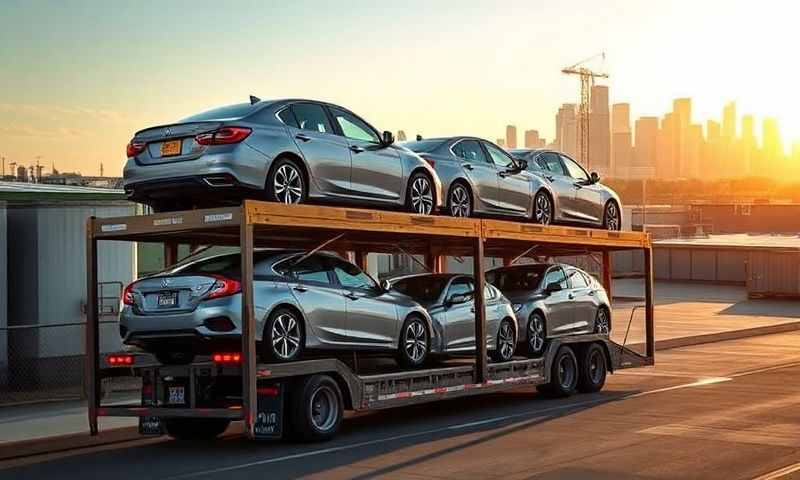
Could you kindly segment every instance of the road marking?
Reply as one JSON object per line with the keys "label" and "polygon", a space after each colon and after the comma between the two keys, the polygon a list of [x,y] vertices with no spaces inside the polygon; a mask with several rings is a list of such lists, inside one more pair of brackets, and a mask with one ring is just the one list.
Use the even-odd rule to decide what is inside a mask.
{"label": "road marking", "polygon": [[800,471],[800,462],[799,462],[765,474],[754,478],[753,480],[773,480],[781,478],[795,472]]}

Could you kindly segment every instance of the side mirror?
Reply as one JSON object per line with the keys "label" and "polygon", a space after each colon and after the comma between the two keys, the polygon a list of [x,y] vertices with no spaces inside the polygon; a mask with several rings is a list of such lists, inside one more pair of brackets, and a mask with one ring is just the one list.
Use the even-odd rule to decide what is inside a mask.
{"label": "side mirror", "polygon": [[395,142],[395,138],[392,132],[388,131],[384,131],[382,135],[382,143],[384,146],[388,146],[393,144]]}
{"label": "side mirror", "polygon": [[551,294],[562,290],[562,285],[558,282],[552,282],[547,285],[545,291],[547,294]]}
{"label": "side mirror", "polygon": [[388,280],[382,280],[379,285],[380,285],[380,288],[385,292],[386,292],[392,289],[391,284]]}
{"label": "side mirror", "polygon": [[598,173],[596,172],[591,172],[590,177],[592,185],[593,184],[595,184],[599,182],[600,181],[600,177]]}

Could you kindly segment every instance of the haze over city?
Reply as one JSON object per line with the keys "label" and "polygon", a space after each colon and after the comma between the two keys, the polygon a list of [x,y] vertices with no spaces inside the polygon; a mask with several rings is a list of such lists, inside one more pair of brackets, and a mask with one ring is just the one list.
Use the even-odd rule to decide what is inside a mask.
{"label": "haze over city", "polygon": [[601,50],[607,53],[604,69],[609,72],[609,103],[630,103],[631,125],[640,116],[662,117],[673,109],[673,99],[692,97],[692,123],[701,124],[707,136],[707,119],[721,120],[723,107],[734,100],[739,114],[754,114],[756,138],[761,138],[763,117],[776,118],[786,155],[800,136],[800,117],[795,83],[800,73],[800,64],[786,55],[799,9],[791,2],[700,2],[574,1],[570,9],[547,2],[509,2],[489,10],[480,2],[416,2],[400,5],[348,2],[354,16],[330,18],[323,2],[295,2],[291,5],[239,2],[234,9],[214,2],[113,4],[87,1],[68,5],[55,2],[6,2],[0,20],[0,61],[4,66],[0,84],[0,157],[29,166],[39,160],[44,166],[96,175],[103,163],[106,175],[120,175],[125,145],[137,129],[173,121],[205,109],[246,100],[250,93],[264,98],[305,97],[334,101],[362,114],[379,128],[428,135],[470,134],[492,139],[503,137],[506,124],[517,125],[520,130],[537,129],[548,141],[556,137],[556,114],[563,103],[578,103],[578,79],[561,74],[561,69]]}

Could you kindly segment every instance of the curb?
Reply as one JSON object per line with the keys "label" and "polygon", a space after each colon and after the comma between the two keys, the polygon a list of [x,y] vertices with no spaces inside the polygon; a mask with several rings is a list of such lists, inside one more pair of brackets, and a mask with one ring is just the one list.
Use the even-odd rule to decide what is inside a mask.
{"label": "curb", "polygon": [[0,461],[4,461],[45,454],[50,454],[98,446],[131,441],[146,438],[139,435],[137,427],[120,427],[100,431],[97,436],[91,436],[87,432],[39,438],[35,439],[0,443]]}
{"label": "curb", "polygon": [[[689,346],[699,345],[760,336],[791,332],[800,330],[800,321],[779,324],[729,331],[676,338],[655,341],[655,347],[656,351],[660,351]],[[645,348],[643,343],[625,345],[626,348],[633,349]]]}

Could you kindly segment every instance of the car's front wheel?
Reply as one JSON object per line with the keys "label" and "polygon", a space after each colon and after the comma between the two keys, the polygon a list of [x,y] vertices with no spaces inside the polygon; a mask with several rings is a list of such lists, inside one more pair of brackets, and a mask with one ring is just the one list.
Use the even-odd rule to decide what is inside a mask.
{"label": "car's front wheel", "polygon": [[471,193],[465,185],[461,183],[456,183],[451,187],[448,199],[448,211],[451,216],[456,217],[471,217],[473,209]]}
{"label": "car's front wheel", "polygon": [[409,367],[417,367],[424,364],[430,349],[430,340],[427,325],[421,317],[414,315],[407,318],[401,328],[398,349],[398,361],[402,366]]}
{"label": "car's front wheel", "polygon": [[621,230],[621,217],[620,213],[619,208],[615,201],[610,201],[605,205],[603,225],[605,229],[612,231],[616,231]]}
{"label": "car's front wheel", "polygon": [[281,307],[274,310],[269,316],[265,324],[261,345],[261,356],[264,362],[288,362],[298,360],[302,353],[305,343],[305,334],[301,317],[292,309]]}
{"label": "car's front wheel", "polygon": [[430,177],[426,174],[421,172],[417,172],[410,178],[407,191],[406,206],[409,211],[413,213],[428,215],[432,214],[435,206],[435,196],[433,183]]}
{"label": "car's front wheel", "polygon": [[506,319],[501,322],[497,335],[495,348],[491,353],[492,359],[498,362],[503,362],[510,361],[513,357],[517,342],[515,329],[513,324],[510,320]]}
{"label": "car's front wheel", "polygon": [[539,357],[544,353],[546,340],[545,319],[540,313],[536,312],[530,316],[527,326],[527,348],[529,356],[534,357]]}
{"label": "car's front wheel", "polygon": [[308,192],[308,187],[301,169],[295,161],[286,158],[282,158],[277,160],[273,168],[267,181],[267,191],[269,200],[287,204],[297,204],[306,202]]}
{"label": "car's front wheel", "polygon": [[554,216],[554,206],[551,197],[544,190],[537,192],[534,198],[533,219],[535,222],[543,225],[548,225],[552,223]]}

